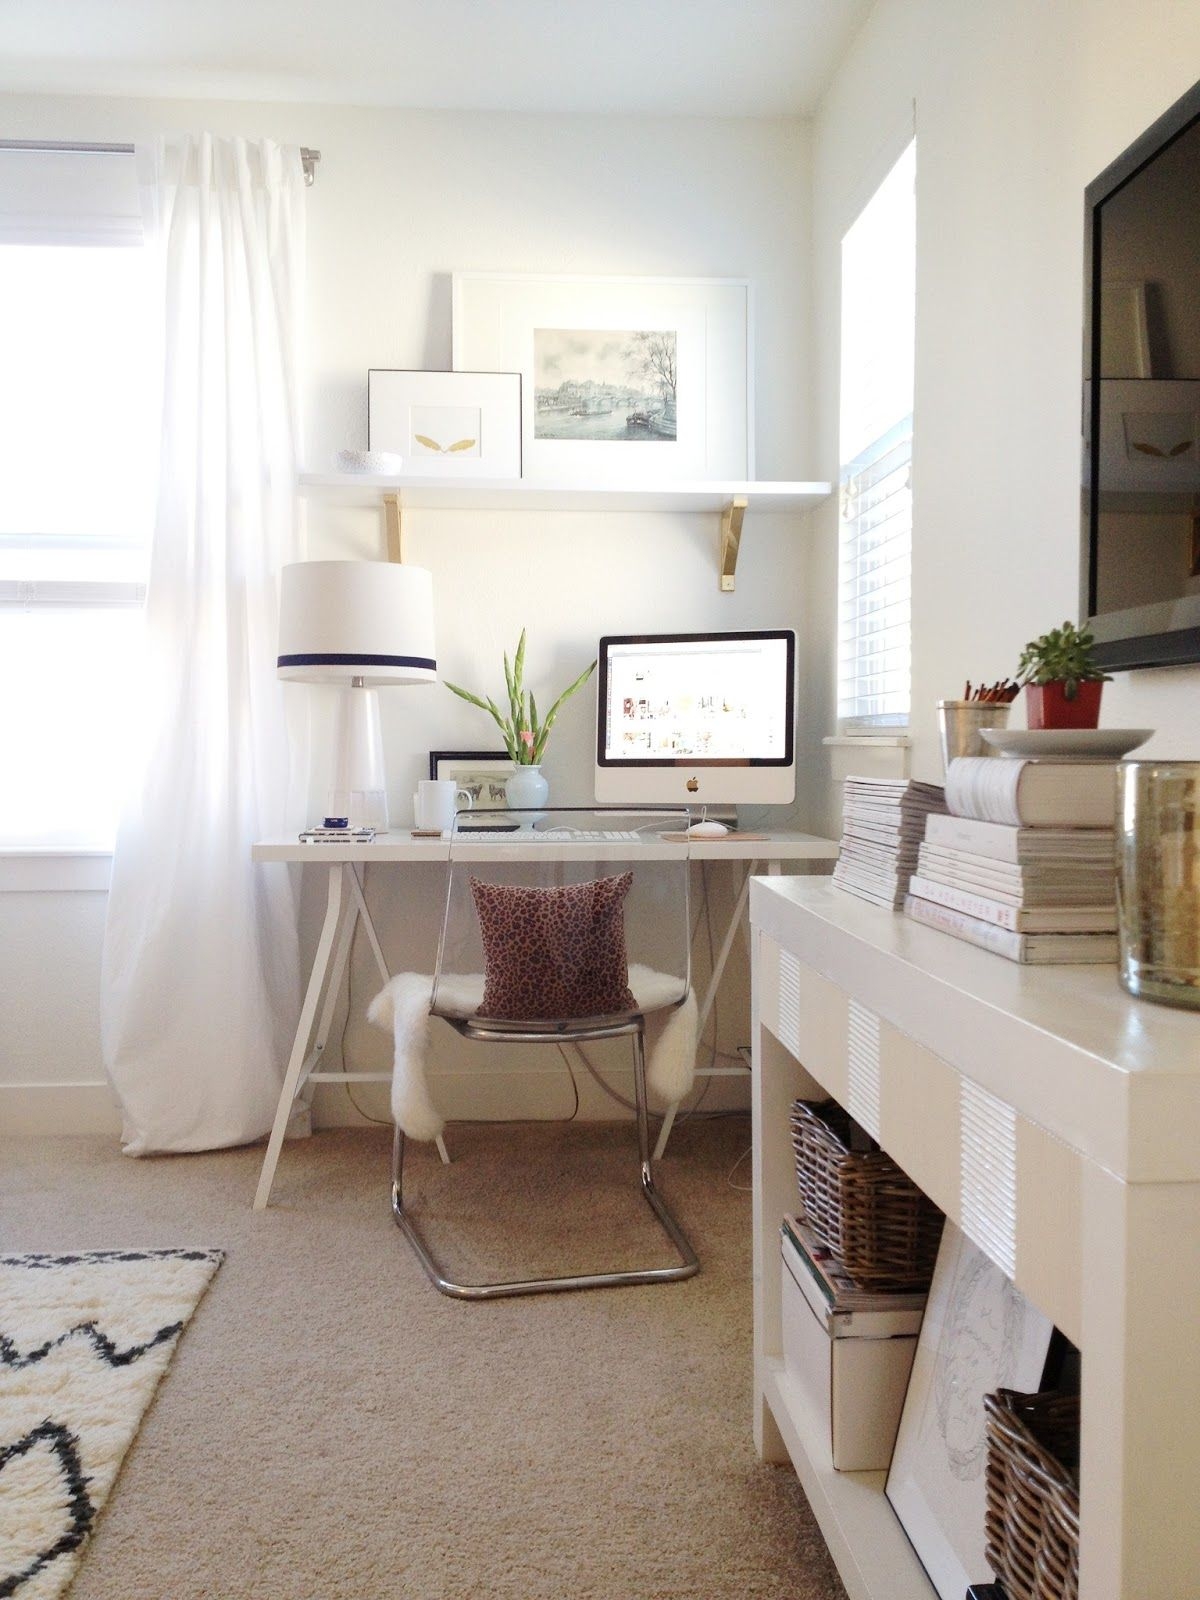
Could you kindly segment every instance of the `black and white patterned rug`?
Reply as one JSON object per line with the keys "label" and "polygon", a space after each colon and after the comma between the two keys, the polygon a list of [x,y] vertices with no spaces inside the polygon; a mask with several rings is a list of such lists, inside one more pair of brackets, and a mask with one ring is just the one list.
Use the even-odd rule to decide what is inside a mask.
{"label": "black and white patterned rug", "polygon": [[52,1600],[64,1592],[76,1570],[81,1552],[182,1331],[224,1256],[217,1249],[99,1250],[74,1254],[0,1255],[0,1600]]}

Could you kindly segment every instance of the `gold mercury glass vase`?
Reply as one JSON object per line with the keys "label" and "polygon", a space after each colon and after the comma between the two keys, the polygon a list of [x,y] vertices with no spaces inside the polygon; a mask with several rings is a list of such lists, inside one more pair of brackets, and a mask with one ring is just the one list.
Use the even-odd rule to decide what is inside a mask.
{"label": "gold mercury glass vase", "polygon": [[1134,996],[1200,1010],[1200,762],[1125,762],[1118,764],[1117,869],[1121,985]]}

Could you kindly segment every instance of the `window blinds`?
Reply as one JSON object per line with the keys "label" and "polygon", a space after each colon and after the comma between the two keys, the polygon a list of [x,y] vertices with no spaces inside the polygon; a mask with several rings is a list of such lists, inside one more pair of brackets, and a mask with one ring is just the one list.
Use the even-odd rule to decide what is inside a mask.
{"label": "window blinds", "polygon": [[910,625],[912,508],[911,481],[915,291],[915,141],[904,152],[842,241],[842,284],[838,664],[838,717],[842,729],[904,726],[908,722],[911,669]]}
{"label": "window blinds", "polygon": [[144,239],[133,155],[48,150],[0,149],[0,244],[140,246]]}
{"label": "window blinds", "polygon": [[912,418],[907,416],[841,472],[840,507],[838,714],[843,724],[902,726],[908,722],[910,681],[911,515],[910,469],[912,444]]}

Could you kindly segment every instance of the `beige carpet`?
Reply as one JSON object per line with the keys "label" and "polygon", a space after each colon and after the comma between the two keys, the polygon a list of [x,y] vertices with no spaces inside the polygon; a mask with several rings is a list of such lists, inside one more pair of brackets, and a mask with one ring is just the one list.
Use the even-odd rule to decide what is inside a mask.
{"label": "beige carpet", "polygon": [[[239,1600],[466,1600],[836,1600],[843,1592],[793,1474],[759,1463],[751,1443],[750,1196],[731,1187],[726,1176],[750,1138],[740,1119],[682,1128],[661,1167],[660,1184],[700,1252],[703,1273],[685,1284],[464,1305],[435,1294],[390,1218],[385,1133],[341,1132],[286,1146],[269,1212],[250,1211],[260,1151],[128,1161],[105,1139],[11,1140],[0,1143],[0,1245],[13,1250],[212,1243],[229,1253],[127,1458],[70,1600]],[[444,1173],[420,1150],[411,1164],[414,1199],[454,1210],[437,1243],[469,1267],[459,1229],[490,1233],[509,1270],[554,1269],[582,1232],[595,1247],[587,1265],[608,1265],[617,1238],[669,1259],[640,1221],[627,1128],[450,1128],[455,1167]],[[579,1161],[598,1182],[569,1231],[563,1177]],[[533,1207],[519,1227],[502,1230],[498,1215],[506,1202]]]}

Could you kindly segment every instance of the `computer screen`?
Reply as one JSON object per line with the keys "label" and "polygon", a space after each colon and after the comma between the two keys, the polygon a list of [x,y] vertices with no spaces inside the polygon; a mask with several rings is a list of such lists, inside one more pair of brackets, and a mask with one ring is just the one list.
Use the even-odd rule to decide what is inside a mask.
{"label": "computer screen", "polygon": [[786,804],[794,798],[794,718],[795,634],[789,630],[625,636],[608,636],[600,640],[598,672],[596,798],[605,803]]}

